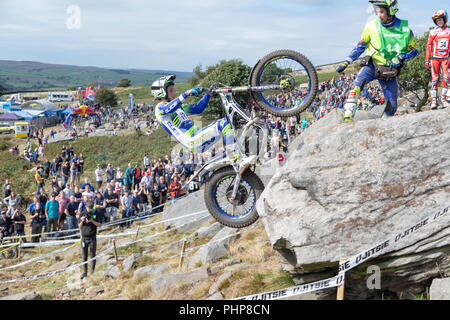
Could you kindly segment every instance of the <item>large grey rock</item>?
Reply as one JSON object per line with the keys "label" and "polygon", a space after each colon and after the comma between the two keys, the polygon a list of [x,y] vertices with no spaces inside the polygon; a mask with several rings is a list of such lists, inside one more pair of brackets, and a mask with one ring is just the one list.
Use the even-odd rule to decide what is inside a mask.
{"label": "large grey rock", "polygon": [[207,226],[204,226],[199,229],[189,236],[189,239],[200,238],[208,237],[216,235],[219,231],[223,229],[224,227],[223,225],[217,222]]}
{"label": "large grey rock", "polygon": [[192,267],[200,263],[204,266],[205,265],[216,261],[228,254],[229,243],[235,239],[239,235],[231,236],[239,231],[239,230],[227,227],[225,227],[213,237],[208,244],[200,248],[199,248],[197,252],[193,254],[188,263],[188,267]]}
{"label": "large grey rock", "polygon": [[255,172],[261,180],[263,183],[266,187],[270,180],[276,172],[281,166],[278,160],[279,159],[272,159],[255,168]]}
{"label": "large grey rock", "polygon": [[445,278],[443,279],[434,279],[431,285],[430,290],[430,300],[450,300],[450,278]]}
{"label": "large grey rock", "polygon": [[207,268],[198,268],[190,271],[174,273],[161,275],[161,276],[156,278],[151,281],[151,289],[153,293],[156,293],[169,288],[175,285],[180,284],[189,285],[208,278]]}
{"label": "large grey rock", "polygon": [[386,109],[386,105],[385,104],[383,105],[377,105],[372,108],[369,112],[374,116],[377,118],[381,118],[383,114],[385,109]]}
{"label": "large grey rock", "polygon": [[203,197],[204,197],[204,190],[200,190],[200,191],[190,194],[186,197],[175,202],[166,208],[165,209],[163,215],[163,220],[168,220],[199,212],[203,212],[202,213],[184,218],[168,221],[164,223],[166,229],[171,228],[176,229],[180,234],[188,231],[197,229],[210,223],[213,219],[208,213]]}
{"label": "large grey rock", "polygon": [[49,269],[49,271],[54,271],[61,270],[67,268],[70,264],[71,263],[65,260],[62,260],[52,265]]}
{"label": "large grey rock", "polygon": [[[306,139],[311,136],[314,136],[316,132],[322,131],[323,128],[327,128],[329,130],[334,130],[334,128],[336,125],[344,123],[344,115],[342,110],[338,109],[334,109],[325,116],[325,117],[315,122],[306,130],[298,137],[293,141],[289,147],[287,155],[287,159],[291,158],[292,154],[302,147],[305,143]],[[328,132],[332,134],[333,131]]]}
{"label": "large grey rock", "polygon": [[231,272],[227,272],[218,277],[218,278],[214,284],[209,288],[209,295],[213,295],[214,293],[218,292],[219,288],[229,279],[232,277],[232,273]]}
{"label": "large grey rock", "polygon": [[55,134],[54,138],[50,138],[48,142],[51,143],[68,141],[72,140],[71,131],[62,131],[64,132],[59,132]]}
{"label": "large grey rock", "polygon": [[121,273],[121,272],[118,266],[112,265],[108,267],[106,271],[106,276],[112,277],[112,278],[116,279],[120,277]]}
{"label": "large grey rock", "polygon": [[39,300],[41,299],[40,295],[35,292],[23,292],[25,293],[21,293],[9,296],[3,297],[0,298],[0,300]]}
{"label": "large grey rock", "polygon": [[[323,272],[323,280],[332,271],[336,272],[339,258],[352,256],[371,247],[447,207],[450,199],[450,123],[449,110],[438,110],[385,119],[369,120],[348,124],[330,121],[328,126],[311,127],[288,159],[286,165],[275,174],[257,202],[257,209],[260,214],[270,241],[283,258],[283,267],[296,277]],[[447,214],[401,241],[391,246],[386,253],[360,266],[346,275],[346,296],[363,298],[371,295],[366,286],[367,266],[374,263],[380,267],[383,276],[382,289],[394,292],[407,291],[410,284],[425,284],[442,273],[450,275],[450,214]]]}
{"label": "large grey rock", "polygon": [[134,253],[127,257],[122,263],[123,272],[128,272],[134,265],[136,261],[141,255],[140,253]]}
{"label": "large grey rock", "polygon": [[138,276],[143,275],[150,277],[157,276],[155,275],[160,275],[169,269],[169,265],[165,264],[161,264],[163,265],[151,265],[143,267],[140,268],[135,270],[133,274],[134,277]]}
{"label": "large grey rock", "polygon": [[193,240],[206,237],[213,236],[219,232],[224,226],[221,224],[217,222],[216,222],[211,225],[205,226],[204,226],[199,229],[187,237],[179,240],[179,241],[172,243],[166,247],[160,250],[160,253],[164,253],[168,251],[175,250],[180,250],[182,246],[183,240]]}
{"label": "large grey rock", "polygon": [[205,299],[203,300],[223,300],[224,298],[222,294],[223,293],[217,292],[216,293]]}
{"label": "large grey rock", "polygon": [[354,116],[353,121],[362,121],[367,120],[380,118],[379,116],[369,111],[359,110],[357,111],[356,111]]}
{"label": "large grey rock", "polygon": [[78,290],[82,289],[83,285],[81,279],[80,281],[81,272],[79,268],[78,270],[74,270],[74,272],[70,273],[68,277],[67,278],[66,288],[70,290]]}
{"label": "large grey rock", "polygon": [[229,266],[241,263],[242,261],[240,258],[236,257],[222,261],[216,265],[210,267],[209,272],[211,275],[215,275],[224,270],[224,268],[228,267]]}
{"label": "large grey rock", "polygon": [[89,296],[90,297],[94,297],[104,292],[104,289],[100,287],[96,286],[94,286],[87,289],[86,290],[85,294]]}

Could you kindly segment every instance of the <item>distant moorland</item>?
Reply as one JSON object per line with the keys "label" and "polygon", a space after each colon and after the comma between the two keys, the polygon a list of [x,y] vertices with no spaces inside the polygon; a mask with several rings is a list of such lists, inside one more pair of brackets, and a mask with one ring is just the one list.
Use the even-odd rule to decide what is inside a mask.
{"label": "distant moorland", "polygon": [[131,69],[127,70],[109,69],[95,67],[83,66],[60,65],[26,61],[18,61],[0,60],[0,83],[8,92],[19,91],[23,91],[65,89],[70,86],[85,86],[91,83],[96,84],[100,84],[105,87],[114,87],[122,78],[126,78],[130,80],[132,86],[150,84],[156,79],[163,75],[172,74],[177,74],[177,82],[184,82],[194,74],[189,72]]}

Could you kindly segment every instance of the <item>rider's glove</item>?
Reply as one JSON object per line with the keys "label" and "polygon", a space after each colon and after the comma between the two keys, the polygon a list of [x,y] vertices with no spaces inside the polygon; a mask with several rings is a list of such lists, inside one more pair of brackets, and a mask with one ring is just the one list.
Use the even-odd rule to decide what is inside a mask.
{"label": "rider's glove", "polygon": [[429,71],[431,68],[431,66],[430,61],[426,61],[425,64],[426,67]]}
{"label": "rider's glove", "polygon": [[340,64],[336,67],[336,71],[340,73],[344,71],[352,61],[351,60],[347,58],[344,62]]}
{"label": "rider's glove", "polygon": [[391,68],[389,69],[396,68],[400,67],[403,63],[403,59],[400,55],[398,56],[393,59],[392,60],[389,67]]}
{"label": "rider's glove", "polygon": [[192,95],[197,97],[198,96],[201,94],[201,90],[198,88],[192,88],[194,89],[190,89],[188,92],[189,95]]}

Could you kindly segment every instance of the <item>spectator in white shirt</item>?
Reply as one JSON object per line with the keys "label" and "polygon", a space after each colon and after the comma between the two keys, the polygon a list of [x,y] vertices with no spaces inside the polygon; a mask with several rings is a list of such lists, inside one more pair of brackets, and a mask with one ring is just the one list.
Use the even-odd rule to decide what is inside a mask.
{"label": "spectator in white shirt", "polygon": [[99,163],[97,166],[97,169],[95,171],[97,185],[97,189],[100,189],[102,185],[104,172]]}

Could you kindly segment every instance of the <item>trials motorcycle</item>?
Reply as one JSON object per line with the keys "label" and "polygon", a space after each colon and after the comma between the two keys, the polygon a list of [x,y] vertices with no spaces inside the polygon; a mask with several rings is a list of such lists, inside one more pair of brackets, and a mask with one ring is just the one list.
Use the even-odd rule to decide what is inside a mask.
{"label": "trials motorcycle", "polygon": [[198,176],[206,180],[204,198],[206,206],[211,215],[220,223],[226,226],[234,228],[242,228],[253,224],[259,217],[255,207],[257,201],[264,189],[264,185],[260,179],[253,170],[258,159],[262,159],[267,141],[267,135],[268,131],[264,120],[252,114],[248,114],[234,99],[233,93],[248,92],[256,104],[263,110],[273,115],[281,117],[288,117],[296,115],[304,111],[313,101],[316,96],[318,88],[318,80],[317,73],[313,65],[304,55],[292,50],[277,50],[266,55],[253,67],[249,79],[249,86],[233,87],[220,84],[214,84],[208,89],[201,88],[203,92],[207,92],[212,96],[219,96],[222,103],[222,108],[226,118],[233,128],[240,156],[237,162],[226,155],[226,150],[204,164],[181,188],[185,189]]}

